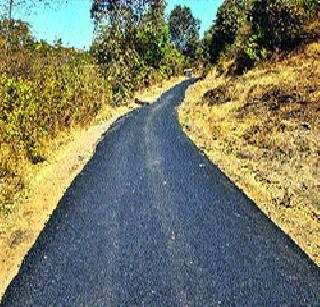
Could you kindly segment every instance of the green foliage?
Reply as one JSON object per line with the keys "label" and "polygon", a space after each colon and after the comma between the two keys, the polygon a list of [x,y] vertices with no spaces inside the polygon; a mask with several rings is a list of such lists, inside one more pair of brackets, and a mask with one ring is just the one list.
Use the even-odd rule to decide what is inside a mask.
{"label": "green foliage", "polygon": [[185,6],[178,5],[174,8],[170,14],[168,23],[169,23],[171,42],[185,55],[189,57],[194,60],[198,58],[201,54],[200,45],[199,35],[200,21],[194,17],[190,8]]}
{"label": "green foliage", "polygon": [[217,61],[219,57],[221,52],[224,51],[227,46],[232,44],[235,42],[239,28],[244,21],[246,9],[246,5],[247,1],[243,0],[226,0],[220,8],[218,9],[216,21],[212,27],[209,31],[210,37],[210,41],[208,41],[209,46],[208,47],[210,56],[212,61],[215,62]]}
{"label": "green foliage", "polygon": [[[0,86],[0,111],[1,143],[5,143],[22,146],[30,159],[34,160],[40,154],[41,140],[48,135],[54,136],[59,130],[64,129],[72,124],[83,124],[93,118],[97,113],[105,99],[104,94],[107,88],[104,79],[99,75],[98,68],[92,63],[80,59],[74,60],[78,56],[73,53],[73,58],[69,59],[70,53],[62,52],[53,56],[49,54],[43,59],[42,50],[36,47],[32,52],[28,69],[29,75],[24,77],[24,71],[16,72],[16,76],[12,76],[10,63],[7,63],[6,72],[1,75]],[[24,49],[24,53],[16,52],[9,57],[25,56],[29,53]]]}
{"label": "green foliage", "polygon": [[176,75],[182,75],[187,64],[187,60],[186,60],[185,56],[183,56],[177,48],[173,47],[172,47],[167,50],[167,51],[162,61],[161,65],[162,71],[166,72],[162,74],[162,78],[165,79],[166,77],[170,77]]}
{"label": "green foliage", "polygon": [[[115,104],[119,104],[132,94],[134,90],[138,89],[142,86],[147,86],[160,79],[164,79],[181,71],[184,64],[182,60],[184,58],[171,46],[169,36],[169,30],[164,19],[164,1],[118,1],[116,2],[108,1],[99,4],[98,8],[93,8],[96,25],[96,38],[91,51],[97,59],[102,68],[106,77],[111,85]],[[171,59],[174,52],[176,59]],[[173,67],[173,65],[180,65],[180,67]]]}
{"label": "green foliage", "polygon": [[263,33],[260,29],[256,34],[252,34],[248,39],[247,44],[245,51],[248,56],[252,62],[258,62],[262,60],[265,60],[267,56],[267,49],[260,44],[259,43],[260,41],[263,37]]}
{"label": "green foliage", "polygon": [[36,43],[32,46],[12,50],[7,55],[4,51],[0,55],[0,143],[1,147],[0,154],[0,180],[5,180],[6,184],[0,186],[0,203],[12,203],[14,196],[23,185],[23,176],[19,168],[22,161],[28,160],[35,164],[45,160],[44,144],[46,140],[54,138],[60,131],[67,130],[76,125],[84,125],[92,120],[104,104],[111,103],[112,97],[109,83],[102,75],[99,68],[87,53],[77,53],[72,49],[56,48],[40,43]]}
{"label": "green foliage", "polygon": [[164,25],[160,34],[149,29],[145,28],[138,30],[137,35],[136,33],[135,47],[140,57],[145,64],[152,67],[156,69],[160,69],[160,63],[170,48],[169,39],[168,26]]}
{"label": "green foliage", "polygon": [[272,51],[278,48],[279,49],[284,51],[293,49],[299,43],[303,16],[298,12],[297,8],[276,0],[264,1],[254,0],[250,14],[251,17],[252,31],[257,36],[257,44],[260,46]]}
{"label": "green foliage", "polygon": [[320,11],[320,4],[319,0],[288,0],[288,4],[292,6],[294,6],[298,8],[302,8],[304,13],[305,17],[310,18],[317,18]]}
{"label": "green foliage", "polygon": [[217,18],[211,29],[206,34],[204,40],[204,50],[210,57],[213,63],[219,63],[220,67],[224,66],[222,62],[226,60],[234,59],[234,65],[231,69],[233,73],[242,73],[254,66],[254,64],[265,60],[275,52],[285,52],[293,50],[297,46],[305,39],[306,35],[302,30],[310,15],[315,16],[319,13],[319,4],[317,0],[253,0],[247,1],[225,0],[223,4],[219,9],[217,14]]}

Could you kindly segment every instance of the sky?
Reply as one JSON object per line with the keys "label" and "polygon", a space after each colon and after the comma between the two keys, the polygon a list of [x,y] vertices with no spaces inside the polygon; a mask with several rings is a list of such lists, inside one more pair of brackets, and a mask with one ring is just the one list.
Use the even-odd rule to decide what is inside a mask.
{"label": "sky", "polygon": [[[59,38],[61,38],[64,46],[88,49],[92,42],[93,24],[89,12],[92,0],[70,0],[66,3],[60,0],[63,5],[57,5],[53,8],[41,7],[31,10],[29,9],[25,10],[17,8],[13,11],[13,18],[20,19],[27,21],[32,27],[33,33],[36,39],[44,39],[50,43]],[[184,5],[190,7],[195,17],[201,20],[200,36],[202,36],[204,31],[208,29],[216,15],[217,8],[224,0],[167,0],[168,4],[166,10],[167,16],[176,5]]]}

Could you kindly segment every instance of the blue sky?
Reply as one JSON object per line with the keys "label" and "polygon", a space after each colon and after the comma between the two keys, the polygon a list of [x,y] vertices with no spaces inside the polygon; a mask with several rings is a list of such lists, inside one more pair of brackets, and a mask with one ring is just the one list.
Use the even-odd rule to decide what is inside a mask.
{"label": "blue sky", "polygon": [[[89,10],[91,6],[91,0],[69,0],[69,2],[51,9],[41,7],[31,12],[28,10],[15,9],[13,16],[28,21],[32,27],[34,35],[37,39],[45,39],[50,43],[57,38],[61,38],[65,46],[73,46],[77,48],[87,48],[91,45],[92,37],[93,25],[90,17]],[[189,6],[192,10],[195,17],[201,20],[201,25],[200,34],[202,35],[204,31],[208,29],[212,23],[212,21],[215,17],[217,8],[224,0],[169,0],[166,11],[167,15],[177,5],[182,5]]]}

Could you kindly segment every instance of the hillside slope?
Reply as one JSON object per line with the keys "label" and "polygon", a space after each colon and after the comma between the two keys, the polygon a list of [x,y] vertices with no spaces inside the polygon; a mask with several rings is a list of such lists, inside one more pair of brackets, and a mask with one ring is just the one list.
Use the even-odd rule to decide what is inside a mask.
{"label": "hillside slope", "polygon": [[320,128],[320,42],[314,42],[301,48],[284,59],[265,64],[239,77],[216,77],[215,69],[204,79],[188,90],[185,101],[179,108],[179,119],[186,133],[208,156],[217,165],[278,225],[319,265],[320,261],[320,204],[319,200],[320,184],[319,178]]}

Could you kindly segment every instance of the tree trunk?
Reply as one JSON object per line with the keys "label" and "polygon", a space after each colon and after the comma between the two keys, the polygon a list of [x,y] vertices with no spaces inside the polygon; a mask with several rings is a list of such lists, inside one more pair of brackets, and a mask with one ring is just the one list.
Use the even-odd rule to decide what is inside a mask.
{"label": "tree trunk", "polygon": [[9,23],[11,23],[12,17],[12,13],[13,1],[15,0],[9,0],[9,4],[8,17]]}
{"label": "tree trunk", "polygon": [[7,35],[6,44],[6,53],[8,54],[11,46],[10,42],[12,29],[12,12],[13,4],[14,0],[9,0],[8,17]]}

